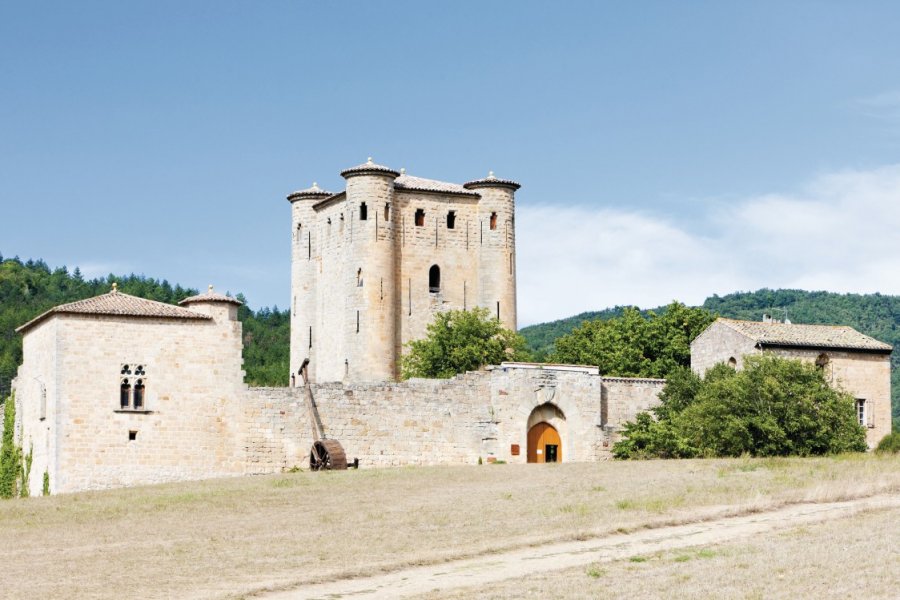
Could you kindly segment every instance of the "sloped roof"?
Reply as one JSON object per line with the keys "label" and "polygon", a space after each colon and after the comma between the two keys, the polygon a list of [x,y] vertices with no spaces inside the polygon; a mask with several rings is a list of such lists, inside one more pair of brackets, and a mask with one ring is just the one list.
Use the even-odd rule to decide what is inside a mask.
{"label": "sloped roof", "polygon": [[215,292],[211,284],[208,288],[207,292],[186,298],[180,301],[179,305],[183,306],[197,302],[217,302],[234,304],[239,306],[243,304],[242,302],[230,296]]}
{"label": "sloped roof", "polygon": [[372,173],[384,174],[396,177],[400,175],[400,173],[386,166],[373,163],[373,158],[369,157],[367,162],[341,171],[340,175],[345,178]]}
{"label": "sloped roof", "polygon": [[394,185],[395,189],[414,191],[434,192],[443,193],[458,194],[479,198],[481,196],[477,193],[467,189],[460,184],[452,183],[403,174],[394,180]]}
{"label": "sloped roof", "polygon": [[292,202],[296,200],[307,198],[316,199],[333,195],[332,192],[320,188],[316,182],[313,182],[311,187],[293,192],[287,196],[288,201]]}
{"label": "sloped roof", "polygon": [[756,322],[719,318],[717,321],[762,345],[841,349],[864,350],[879,352],[891,352],[892,346],[865,335],[848,326],[798,324],[774,322]]}
{"label": "sloped roof", "polygon": [[210,320],[212,317],[184,308],[169,304],[137,297],[122,293],[114,288],[111,292],[94,297],[57,306],[45,312],[16,329],[18,333],[23,333],[37,324],[55,314],[76,314],[122,316],[146,318],[153,318],[194,320]]}
{"label": "sloped roof", "polygon": [[500,179],[495,176],[493,171],[490,171],[487,177],[480,179],[467,182],[462,185],[467,189],[476,189],[482,187],[504,187],[514,190],[512,191],[518,190],[521,186],[518,182],[507,179]]}

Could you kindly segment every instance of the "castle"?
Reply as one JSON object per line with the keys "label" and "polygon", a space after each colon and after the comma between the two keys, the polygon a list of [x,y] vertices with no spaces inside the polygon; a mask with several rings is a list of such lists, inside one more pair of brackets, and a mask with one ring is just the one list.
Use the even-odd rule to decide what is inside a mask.
{"label": "castle", "polygon": [[493,175],[461,185],[408,175],[374,163],[371,158],[366,163],[341,171],[347,189],[338,193],[325,192],[316,186],[290,194],[292,221],[291,373],[296,375],[304,359],[310,359],[310,381],[396,381],[398,359],[406,343],[423,337],[436,312],[478,306],[488,308],[508,329],[516,330],[515,225],[514,195],[520,184]]}
{"label": "castle", "polygon": [[[237,320],[238,301],[211,289],[175,306],[131,296],[114,289],[103,295],[55,307],[18,328],[23,337],[23,362],[14,381],[17,441],[31,458],[30,493],[40,494],[43,473],[55,493],[224,476],[270,473],[309,464],[315,421],[364,468],[402,465],[589,461],[606,460],[623,424],[656,404],[665,380],[607,377],[591,366],[504,363],[444,380],[397,381],[397,363],[406,342],[422,337],[435,312],[454,308],[486,307],[511,329],[516,325],[514,182],[490,176],[460,185],[411,176],[370,161],[342,172],[347,189],[335,194],[313,187],[290,194],[292,271],[290,377],[281,388],[254,388],[243,384],[241,323]],[[877,379],[865,392],[871,416],[870,444],[890,429],[888,347],[846,348],[849,337],[816,342],[834,355],[838,382]],[[698,339],[696,369],[763,347],[759,341],[736,342],[715,325]],[[299,371],[307,359],[318,418],[309,414]]]}

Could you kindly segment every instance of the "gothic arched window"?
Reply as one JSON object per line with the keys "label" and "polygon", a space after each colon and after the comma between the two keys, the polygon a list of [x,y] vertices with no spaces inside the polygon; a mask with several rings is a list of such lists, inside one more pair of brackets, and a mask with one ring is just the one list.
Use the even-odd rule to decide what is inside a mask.
{"label": "gothic arched window", "polygon": [[120,409],[127,409],[130,407],[131,395],[131,386],[129,381],[127,378],[122,380],[120,387]]}

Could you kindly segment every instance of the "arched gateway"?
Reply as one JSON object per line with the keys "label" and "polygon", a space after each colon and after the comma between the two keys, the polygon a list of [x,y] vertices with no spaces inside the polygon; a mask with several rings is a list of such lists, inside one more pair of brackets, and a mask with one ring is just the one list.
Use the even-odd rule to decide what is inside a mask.
{"label": "arched gateway", "polygon": [[561,429],[565,427],[565,417],[561,410],[553,404],[547,403],[535,408],[532,412],[528,420],[527,447],[527,463],[542,463],[559,462],[563,460]]}

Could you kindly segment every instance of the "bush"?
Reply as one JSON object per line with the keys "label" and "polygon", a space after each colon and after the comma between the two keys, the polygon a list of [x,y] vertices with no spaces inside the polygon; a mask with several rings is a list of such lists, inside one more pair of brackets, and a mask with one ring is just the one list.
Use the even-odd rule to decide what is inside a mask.
{"label": "bush", "polygon": [[865,431],[856,420],[853,397],[828,385],[821,372],[812,364],[767,355],[747,357],[744,370],[738,372],[723,364],[709,370],[702,380],[686,370],[674,372],[660,396],[660,404],[649,413],[640,413],[634,422],[625,423],[622,440],[613,446],[615,458],[674,458],[754,455],[759,456],[817,455],[866,450]]}
{"label": "bush", "polygon": [[21,464],[21,450],[15,443],[14,433],[15,421],[15,399],[13,395],[6,400],[4,407],[2,444],[0,444],[0,498],[11,498],[17,495],[17,482],[20,476]]}
{"label": "bush", "polygon": [[895,432],[888,435],[881,440],[876,448],[876,452],[881,453],[900,453],[900,433]]}

